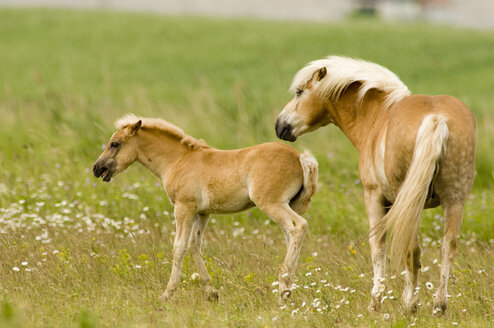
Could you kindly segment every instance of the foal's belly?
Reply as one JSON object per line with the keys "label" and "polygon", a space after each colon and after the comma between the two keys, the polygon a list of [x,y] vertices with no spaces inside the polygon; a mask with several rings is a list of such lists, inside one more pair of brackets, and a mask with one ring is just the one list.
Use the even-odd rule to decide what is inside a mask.
{"label": "foal's belly", "polygon": [[256,205],[250,200],[249,195],[247,188],[242,188],[241,190],[233,191],[227,192],[229,191],[215,192],[212,190],[207,190],[203,191],[199,207],[204,211],[207,211],[211,213],[222,214],[226,214],[240,212]]}

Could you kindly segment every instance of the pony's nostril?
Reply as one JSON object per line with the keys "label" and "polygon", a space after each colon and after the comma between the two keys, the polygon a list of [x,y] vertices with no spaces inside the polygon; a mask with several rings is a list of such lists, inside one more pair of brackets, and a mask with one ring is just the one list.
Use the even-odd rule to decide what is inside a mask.
{"label": "pony's nostril", "polygon": [[281,138],[281,137],[286,129],[287,125],[283,123],[280,123],[280,121],[278,118],[275,123],[275,130],[278,137]]}

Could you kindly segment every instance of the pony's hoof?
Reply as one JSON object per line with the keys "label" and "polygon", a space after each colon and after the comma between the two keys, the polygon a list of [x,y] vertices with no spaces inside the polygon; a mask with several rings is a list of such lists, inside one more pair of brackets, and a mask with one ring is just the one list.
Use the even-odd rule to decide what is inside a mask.
{"label": "pony's hoof", "polygon": [[219,292],[215,289],[211,287],[207,287],[206,290],[206,296],[209,301],[218,301],[219,297]]}
{"label": "pony's hoof", "polygon": [[437,317],[444,316],[446,311],[447,305],[445,302],[437,302],[439,303],[434,302],[432,313],[435,316],[439,316]]}
{"label": "pony's hoof", "polygon": [[368,306],[368,311],[371,312],[380,312],[381,310],[381,305],[380,301],[377,300],[373,297],[370,302]]}
{"label": "pony's hoof", "polygon": [[402,299],[402,303],[404,306],[405,315],[406,314],[416,314],[418,310],[418,306],[419,300],[417,295],[413,295],[409,297],[404,296]]}
{"label": "pony's hoof", "polygon": [[405,306],[405,310],[406,314],[416,314],[418,310],[418,303],[413,303],[415,304],[407,305]]}

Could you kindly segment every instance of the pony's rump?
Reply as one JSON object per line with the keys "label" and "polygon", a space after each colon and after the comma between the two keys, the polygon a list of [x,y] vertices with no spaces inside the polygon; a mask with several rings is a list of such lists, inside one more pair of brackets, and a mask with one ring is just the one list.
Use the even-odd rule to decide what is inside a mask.
{"label": "pony's rump", "polygon": [[439,161],[444,153],[449,135],[449,131],[446,118],[439,115],[428,115],[423,120],[417,134],[414,153],[407,174],[393,205],[388,213],[382,219],[375,228],[374,232],[378,238],[382,238],[387,231],[391,229],[391,243],[389,249],[391,263],[394,268],[401,269],[405,264],[407,255],[414,245],[415,239],[418,233],[418,227],[429,190]]}

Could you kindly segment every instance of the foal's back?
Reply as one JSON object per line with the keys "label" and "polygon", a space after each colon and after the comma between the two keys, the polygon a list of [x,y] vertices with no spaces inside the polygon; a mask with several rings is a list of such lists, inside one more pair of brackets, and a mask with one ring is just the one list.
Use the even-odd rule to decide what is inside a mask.
{"label": "foal's back", "polygon": [[188,200],[200,204],[201,210],[216,213],[230,213],[240,211],[256,205],[259,201],[264,202],[287,202],[297,194],[303,183],[303,175],[299,159],[300,154],[290,147],[281,143],[272,142],[235,150],[220,150],[212,148],[200,148],[186,154],[182,159],[178,161],[165,179],[165,188],[172,202]]}

